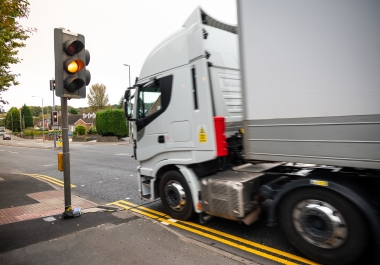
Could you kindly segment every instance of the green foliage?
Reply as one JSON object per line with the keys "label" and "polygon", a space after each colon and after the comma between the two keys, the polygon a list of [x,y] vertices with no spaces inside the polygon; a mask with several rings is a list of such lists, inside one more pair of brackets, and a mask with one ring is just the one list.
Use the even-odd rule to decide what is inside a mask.
{"label": "green foliage", "polygon": [[24,104],[24,105],[21,109],[21,114],[23,118],[25,128],[29,127],[33,127],[34,126],[33,121],[33,117],[30,108]]}
{"label": "green foliage", "polygon": [[89,128],[88,134],[96,134],[97,132],[96,128],[92,126]]}
{"label": "green foliage", "polygon": [[118,104],[115,106],[116,108],[121,109],[123,108],[124,98],[124,94],[119,100]]}
{"label": "green foliage", "polygon": [[[29,37],[28,35],[37,30],[36,29],[30,28],[25,28],[19,24],[18,19],[21,18],[27,18],[29,13],[29,3],[25,0],[0,0],[0,92],[7,91],[10,86],[19,84],[16,78],[19,75],[11,73],[10,69],[10,65],[19,63],[20,59],[17,57],[19,49],[25,46],[24,41]],[[8,102],[4,100],[0,97],[0,104],[7,104]]]}
{"label": "green foliage", "polygon": [[128,128],[126,124],[126,121],[123,110],[119,109],[113,110],[108,109],[103,111],[96,113],[96,125],[97,131],[100,135],[105,136],[116,136],[120,138],[128,135]]}
{"label": "green foliage", "polygon": [[12,130],[13,127],[13,131],[20,131],[20,114],[19,110],[15,107],[12,107],[8,112],[6,117],[5,120],[5,127],[8,129]]}
{"label": "green foliage", "polygon": [[[49,130],[48,133],[49,135],[53,135],[54,134],[54,130]],[[60,135],[61,134],[61,130],[55,130],[56,135]]]}
{"label": "green foliage", "polygon": [[74,134],[81,135],[85,135],[86,130],[85,126],[81,125],[77,125],[74,132],[76,133]]}
{"label": "green foliage", "polygon": [[23,129],[23,134],[26,136],[34,136],[35,134],[35,130],[29,129],[25,129],[24,131]]}
{"label": "green foliage", "polygon": [[71,114],[75,114],[73,115],[78,114],[77,108],[76,110],[74,107],[69,107],[68,113],[69,112]]}
{"label": "green foliage", "polygon": [[29,106],[30,111],[31,109],[32,115],[32,116],[37,117],[41,115],[41,106]]}

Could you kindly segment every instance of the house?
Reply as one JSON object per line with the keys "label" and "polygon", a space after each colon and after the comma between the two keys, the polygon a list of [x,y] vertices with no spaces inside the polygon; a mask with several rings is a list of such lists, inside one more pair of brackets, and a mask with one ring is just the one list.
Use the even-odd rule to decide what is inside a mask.
{"label": "house", "polygon": [[[78,125],[82,125],[86,128],[86,132],[89,131],[89,130],[91,126],[95,127],[94,121],[95,123],[96,114],[94,113],[90,113],[88,114],[68,114],[68,119],[69,131],[71,132],[75,131],[75,127]],[[58,129],[61,130],[62,128],[62,118],[60,110],[58,113]],[[51,117],[49,117],[44,120],[46,121],[48,125],[50,130],[52,129],[51,122]]]}
{"label": "house", "polygon": [[69,115],[68,117],[69,131],[74,131],[76,126],[81,125],[85,127],[86,128],[86,132],[89,131],[89,130],[91,126],[95,127],[94,122],[95,122],[96,114],[94,113],[90,114],[79,114]]}

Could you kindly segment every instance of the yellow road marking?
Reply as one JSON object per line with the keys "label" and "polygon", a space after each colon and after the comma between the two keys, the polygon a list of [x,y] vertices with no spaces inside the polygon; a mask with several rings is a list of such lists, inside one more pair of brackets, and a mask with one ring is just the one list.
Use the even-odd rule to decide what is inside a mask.
{"label": "yellow road marking", "polygon": [[[60,180],[44,175],[34,174],[24,174],[26,175],[41,179],[43,179],[44,180],[60,186],[63,187],[64,187],[64,182]],[[76,188],[77,186],[73,184],[70,184],[71,189],[72,188]]]}
{"label": "yellow road marking", "polygon": [[[308,264],[316,265],[319,264],[310,260],[273,248],[262,245],[242,238],[237,237],[227,233],[222,232],[217,230],[193,223],[184,221],[173,222],[167,219],[171,217],[164,213],[128,202],[123,200],[120,200],[109,204],[113,204],[121,207],[127,210],[130,210],[152,218],[169,224],[194,233],[234,247],[266,258],[284,264],[298,264],[293,262],[274,256],[268,254],[239,244],[222,238],[217,237],[213,235],[179,224],[181,223],[195,227],[233,240],[255,247],[261,249],[295,260]],[[137,209],[141,209],[155,214],[160,216],[156,216],[139,210]],[[125,204],[129,205],[131,206],[126,206]]]}

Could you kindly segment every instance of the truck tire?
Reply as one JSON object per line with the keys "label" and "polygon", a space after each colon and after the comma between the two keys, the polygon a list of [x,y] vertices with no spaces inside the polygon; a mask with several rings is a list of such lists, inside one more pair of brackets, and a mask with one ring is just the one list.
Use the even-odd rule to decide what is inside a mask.
{"label": "truck tire", "polygon": [[367,224],[361,213],[352,203],[342,196],[329,190],[321,188],[303,188],[294,191],[283,199],[280,208],[280,213],[279,217],[282,228],[288,239],[298,250],[310,258],[324,264],[345,264],[353,262],[361,256],[366,249],[369,239],[369,233]]}
{"label": "truck tire", "polygon": [[188,186],[186,181],[180,172],[172,170],[165,173],[162,177],[160,183],[159,190],[162,203],[164,209],[167,214],[176,219],[183,220],[187,220],[192,217],[194,213],[193,202],[190,190]]}

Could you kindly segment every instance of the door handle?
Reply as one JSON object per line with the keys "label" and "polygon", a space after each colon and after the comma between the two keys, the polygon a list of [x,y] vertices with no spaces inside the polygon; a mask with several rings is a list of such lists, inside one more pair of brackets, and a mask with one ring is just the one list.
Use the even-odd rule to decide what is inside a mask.
{"label": "door handle", "polygon": [[164,135],[160,135],[159,137],[158,135],[158,143],[165,143],[165,140]]}

